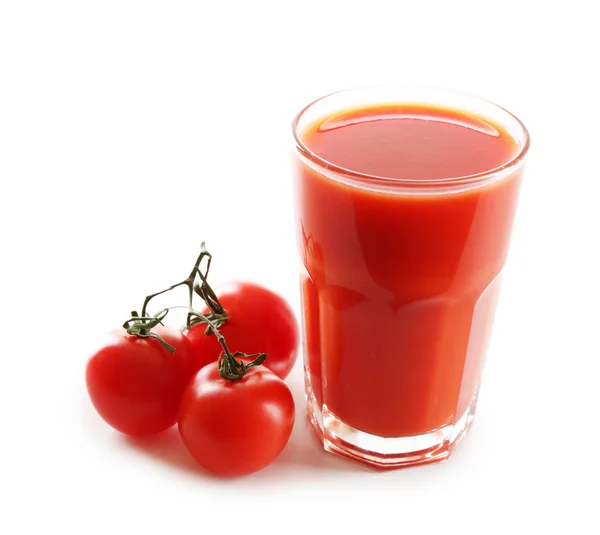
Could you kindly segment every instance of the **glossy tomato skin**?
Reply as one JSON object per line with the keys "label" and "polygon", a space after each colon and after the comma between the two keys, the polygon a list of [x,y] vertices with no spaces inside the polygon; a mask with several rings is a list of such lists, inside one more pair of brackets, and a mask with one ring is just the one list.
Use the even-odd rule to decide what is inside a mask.
{"label": "glossy tomato skin", "polygon": [[178,427],[184,443],[190,453],[200,465],[216,475],[232,477],[246,475],[262,469],[275,460],[287,444],[294,424],[295,412],[293,397],[289,389],[281,379],[263,366],[252,368],[238,381],[223,379],[219,374],[216,362],[201,369],[185,389],[180,408]]}
{"label": "glossy tomato skin", "polygon": [[124,329],[114,331],[110,336],[108,342],[89,359],[86,369],[86,383],[89,395],[96,410],[107,423],[120,432],[135,436],[145,435],[163,431],[176,423],[179,404],[183,391],[195,371],[191,361],[189,340],[178,331],[160,326],[152,329],[177,350],[173,353],[164,348],[158,340],[149,337],[143,338],[128,334]]}
{"label": "glossy tomato skin", "polygon": [[[293,311],[287,302],[281,296],[258,284],[247,282],[232,282],[216,290],[217,295],[229,318],[220,329],[231,352],[243,352],[247,354],[266,353],[268,357],[264,365],[282,379],[287,377],[297,358],[299,346],[299,334],[297,322]],[[192,345],[192,355],[198,369],[212,362],[216,361],[221,351],[221,347],[214,335],[206,335],[206,325],[199,324],[186,333]]]}

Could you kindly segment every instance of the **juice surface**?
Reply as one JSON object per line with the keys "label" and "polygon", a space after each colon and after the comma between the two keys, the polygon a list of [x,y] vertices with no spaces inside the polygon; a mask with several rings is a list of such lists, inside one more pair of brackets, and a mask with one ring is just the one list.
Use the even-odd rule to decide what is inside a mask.
{"label": "juice surface", "polygon": [[[338,181],[310,167],[299,157],[296,170],[300,222],[299,235],[303,264],[302,287],[307,375],[318,405],[350,426],[378,436],[397,437],[423,434],[453,423],[464,414],[476,395],[499,287],[499,277],[506,258],[521,176],[521,170],[496,182],[442,193],[414,193],[407,189],[384,191]],[[507,164],[519,151],[519,146],[507,132],[483,119],[448,109],[401,105],[352,110],[328,118],[303,131],[302,141],[310,151],[335,166],[377,177],[423,181],[459,177],[485,172]]]}
{"label": "juice surface", "polygon": [[335,116],[313,126],[303,139],[306,146],[319,156],[329,162],[349,170],[380,177],[425,180],[459,177],[489,171],[506,163],[518,152],[518,148],[507,133],[475,117],[464,116],[455,111],[445,109],[407,106],[401,107],[385,107],[356,110]]}

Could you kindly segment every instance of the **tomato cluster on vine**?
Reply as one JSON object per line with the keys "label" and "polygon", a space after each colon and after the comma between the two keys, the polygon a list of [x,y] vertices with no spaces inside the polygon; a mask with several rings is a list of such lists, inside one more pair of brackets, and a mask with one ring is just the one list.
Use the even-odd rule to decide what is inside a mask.
{"label": "tomato cluster on vine", "polygon": [[[234,476],[249,474],[265,467],[275,460],[287,444],[294,424],[295,409],[292,395],[284,380],[291,371],[298,354],[298,327],[293,311],[284,298],[263,286],[248,282],[231,282],[215,292],[206,281],[212,258],[203,244],[201,252],[189,276],[175,285],[146,297],[140,314],[133,312],[122,328],[112,332],[108,341],[91,356],[86,366],[86,384],[90,398],[98,414],[113,428],[128,435],[139,436],[161,432],[177,424],[183,442],[194,459],[206,469],[217,475]],[[181,330],[163,324],[170,308],[149,316],[147,309],[152,299],[179,286],[186,286],[189,291],[186,321]],[[198,311],[194,307],[194,298],[200,297],[203,306]]]}

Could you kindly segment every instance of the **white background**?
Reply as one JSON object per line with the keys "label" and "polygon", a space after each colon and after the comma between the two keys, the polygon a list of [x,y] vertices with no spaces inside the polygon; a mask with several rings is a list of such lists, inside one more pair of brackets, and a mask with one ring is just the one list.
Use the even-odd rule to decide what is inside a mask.
{"label": "white background", "polygon": [[[371,532],[522,532],[553,527],[564,533],[598,533],[599,424],[600,212],[598,200],[600,137],[598,65],[600,42],[593,2],[463,1],[428,2],[232,1],[5,1],[0,4],[0,123],[2,342],[0,353],[1,473],[0,533],[232,533],[248,531],[321,533],[356,528]],[[515,112],[531,129],[532,147],[474,429],[449,462],[380,474],[320,451],[305,421],[300,366],[288,379],[298,405],[297,422],[289,445],[276,463],[258,474],[235,480],[214,479],[195,467],[173,431],[146,443],[126,440],[103,423],[89,404],[84,385],[85,362],[98,337],[121,323],[144,296],[184,277],[204,239],[214,254],[214,283],[236,278],[261,280],[286,296],[298,311],[297,262],[294,243],[289,163],[291,118],[300,107],[323,94],[350,86],[402,81],[454,88],[483,96]]]}

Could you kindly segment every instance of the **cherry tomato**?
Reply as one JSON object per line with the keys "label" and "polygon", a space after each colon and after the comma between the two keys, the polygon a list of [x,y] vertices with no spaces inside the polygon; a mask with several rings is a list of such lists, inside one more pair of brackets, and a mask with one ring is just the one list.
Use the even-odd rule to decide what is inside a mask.
{"label": "cherry tomato", "polygon": [[240,476],[255,472],[265,467],[277,458],[287,443],[293,427],[295,415],[293,396],[285,383],[272,372],[262,365],[249,369],[241,379],[234,381],[222,378],[219,373],[217,363],[211,363],[200,370],[185,390],[180,407],[178,427],[185,446],[198,463],[214,474],[222,476]]}
{"label": "cherry tomato", "polygon": [[[268,356],[265,365],[279,377],[285,379],[295,363],[298,353],[299,337],[298,328],[294,313],[289,305],[281,296],[258,284],[246,282],[233,282],[215,291],[229,318],[219,329],[226,340],[231,352],[242,351],[248,354],[265,352]],[[192,354],[198,369],[217,360],[222,349],[215,336],[206,334],[206,324],[200,324],[193,327],[186,334],[192,345]]]}
{"label": "cherry tomato", "polygon": [[160,326],[152,329],[176,350],[173,354],[155,338],[130,335],[124,329],[112,332],[109,342],[93,355],[88,362],[86,370],[86,380],[88,392],[92,402],[99,415],[112,427],[123,433],[131,435],[143,435],[159,432],[168,428],[176,423],[179,403],[185,387],[195,371],[192,365],[189,341],[178,331]]}

